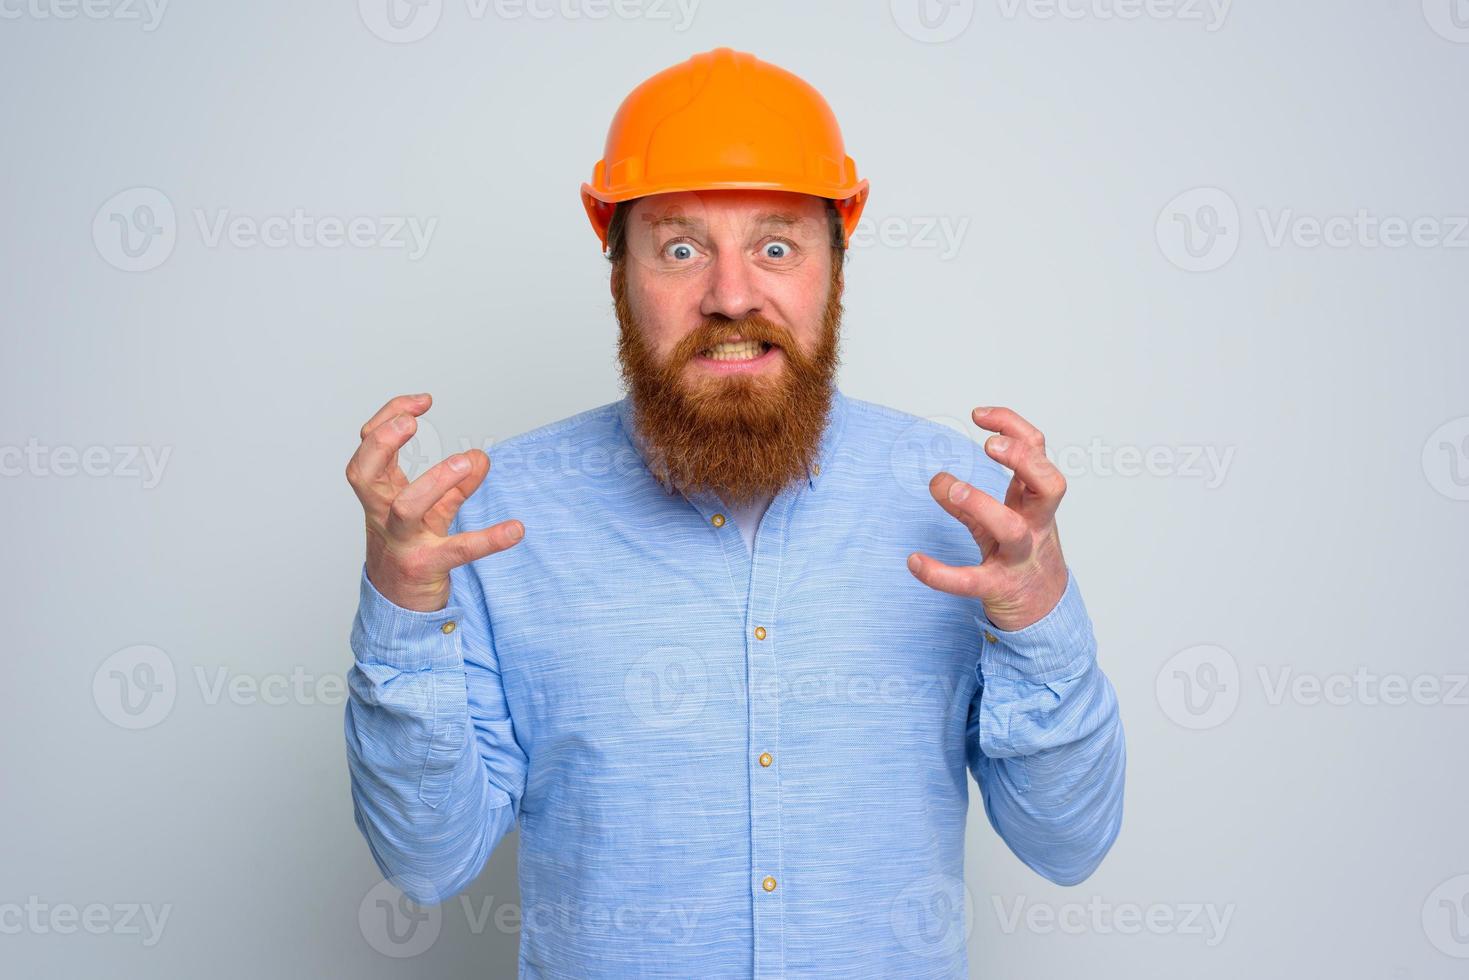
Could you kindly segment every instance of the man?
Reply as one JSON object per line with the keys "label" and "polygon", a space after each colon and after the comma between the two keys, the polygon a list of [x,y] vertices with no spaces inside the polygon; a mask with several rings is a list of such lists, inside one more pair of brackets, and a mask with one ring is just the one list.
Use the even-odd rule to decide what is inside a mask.
{"label": "man", "polygon": [[969,772],[978,781],[989,821],[1021,860],[1055,883],[1079,883],[1100,863],[1120,828],[1125,751],[1115,694],[1096,662],[1091,622],[1061,553],[1054,517],[1066,483],[1044,454],[1042,434],[1009,408],[975,409],[974,422],[997,433],[950,471],[912,479],[950,429],[843,395],[835,386],[845,247],[867,197],[826,102],[799,78],[747,55],[720,48],[650,77],[622,103],[583,202],[609,258],[627,397],[497,445],[494,474],[484,452],[454,453],[409,484],[395,460],[431,401],[427,395],[395,397],[365,424],[347,474],[367,513],[367,554],[355,627],[346,733],[356,819],[382,872],[413,899],[437,903],[468,886],[511,825],[519,825],[522,977],[960,977],[966,975],[963,860]]}

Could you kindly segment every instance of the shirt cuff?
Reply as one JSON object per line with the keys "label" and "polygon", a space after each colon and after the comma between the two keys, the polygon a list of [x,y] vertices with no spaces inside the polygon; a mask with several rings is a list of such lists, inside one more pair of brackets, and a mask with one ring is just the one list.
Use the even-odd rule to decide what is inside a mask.
{"label": "shirt cuff", "polygon": [[370,581],[364,564],[361,575],[359,605],[353,628],[352,647],[358,661],[365,664],[382,664],[406,671],[462,669],[464,665],[458,642],[463,608],[452,599],[444,609],[431,612],[414,611],[398,606],[382,595]]}
{"label": "shirt cuff", "polygon": [[1075,578],[1068,566],[1066,588],[1055,606],[1040,620],[1019,630],[1007,631],[997,627],[982,613],[974,617],[980,628],[981,651],[979,667],[981,683],[987,677],[1000,677],[1046,683],[1076,676],[1095,657],[1096,645],[1092,626]]}

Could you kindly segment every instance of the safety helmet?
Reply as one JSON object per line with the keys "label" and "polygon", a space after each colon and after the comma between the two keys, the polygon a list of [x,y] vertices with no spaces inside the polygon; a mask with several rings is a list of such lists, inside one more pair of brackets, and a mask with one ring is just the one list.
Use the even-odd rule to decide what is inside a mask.
{"label": "safety helmet", "polygon": [[591,182],[580,185],[583,205],[605,251],[614,205],[655,193],[743,188],[792,191],[832,199],[843,223],[843,245],[850,240],[868,195],[868,180],[858,178],[855,162],[847,155],[834,113],[819,92],[796,75],[744,52],[720,47],[658,72],[637,86],[622,102],[608,130],[603,158],[596,163]]}

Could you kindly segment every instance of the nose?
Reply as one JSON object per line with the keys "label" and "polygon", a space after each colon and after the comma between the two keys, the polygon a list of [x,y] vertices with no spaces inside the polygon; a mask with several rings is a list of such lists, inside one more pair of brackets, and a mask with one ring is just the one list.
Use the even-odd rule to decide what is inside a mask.
{"label": "nose", "polygon": [[706,317],[722,316],[736,321],[761,312],[764,301],[758,278],[739,254],[732,256],[726,253],[720,255],[712,262],[704,294],[701,301],[700,312]]}

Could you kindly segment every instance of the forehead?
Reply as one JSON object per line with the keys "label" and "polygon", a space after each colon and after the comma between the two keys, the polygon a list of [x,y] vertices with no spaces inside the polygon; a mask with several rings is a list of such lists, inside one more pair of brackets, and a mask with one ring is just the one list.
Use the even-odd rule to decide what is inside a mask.
{"label": "forehead", "polygon": [[819,234],[823,231],[827,205],[824,198],[794,192],[750,189],[728,189],[662,193],[639,199],[628,214],[628,230],[649,230],[654,231],[705,230],[722,227],[739,230],[776,225],[789,231]]}

